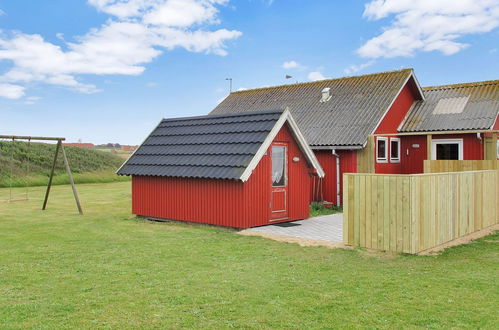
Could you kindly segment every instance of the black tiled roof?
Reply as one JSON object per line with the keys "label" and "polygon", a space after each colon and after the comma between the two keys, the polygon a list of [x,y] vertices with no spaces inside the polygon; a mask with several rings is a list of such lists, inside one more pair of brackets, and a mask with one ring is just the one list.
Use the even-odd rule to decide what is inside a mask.
{"label": "black tiled roof", "polygon": [[[288,108],[310,146],[314,147],[325,146],[362,146],[373,131],[406,82],[414,72],[410,69],[402,70],[311,82],[286,85],[233,92],[213,110],[211,114],[241,113],[247,111],[259,111],[271,109],[283,109]],[[330,88],[331,99],[326,102],[320,102],[323,88]]]}
{"label": "black tiled roof", "polygon": [[262,112],[249,112],[238,114],[229,114],[170,119],[163,119],[140,147],[118,172],[119,175],[167,176],[180,177],[230,179],[239,179],[274,126],[282,113],[282,109]]}

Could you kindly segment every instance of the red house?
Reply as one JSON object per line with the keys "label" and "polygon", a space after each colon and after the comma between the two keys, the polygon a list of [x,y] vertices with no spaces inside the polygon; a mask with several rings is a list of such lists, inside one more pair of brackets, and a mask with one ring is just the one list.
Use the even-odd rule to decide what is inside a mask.
{"label": "red house", "polygon": [[238,113],[287,107],[293,115],[325,172],[325,178],[313,178],[311,186],[313,200],[326,200],[341,206],[342,174],[351,172],[405,174],[422,173],[425,159],[496,159],[499,151],[497,136],[499,129],[499,80],[465,84],[421,88],[412,69],[394,71],[334,79],[233,92],[214,109],[211,114]]}
{"label": "red house", "polygon": [[322,178],[325,174],[288,110],[268,111],[169,119],[163,119],[146,140],[118,171],[118,175],[132,175],[132,212],[137,215],[152,218],[177,220],[239,228],[244,228],[280,222],[309,218],[310,176]]}

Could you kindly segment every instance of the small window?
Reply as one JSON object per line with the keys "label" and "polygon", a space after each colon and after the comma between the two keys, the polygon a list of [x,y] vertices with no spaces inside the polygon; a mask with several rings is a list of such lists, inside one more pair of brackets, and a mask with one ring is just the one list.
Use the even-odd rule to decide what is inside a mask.
{"label": "small window", "polygon": [[496,149],[497,155],[496,154],[497,158],[498,160],[499,158],[499,138],[496,143],[496,147],[497,151]]}
{"label": "small window", "polygon": [[272,187],[281,187],[286,185],[286,146],[272,146]]}
{"label": "small window", "polygon": [[463,139],[437,139],[432,141],[432,160],[463,160]]}
{"label": "small window", "polygon": [[388,148],[387,143],[388,145],[388,139],[385,137],[379,137],[377,138],[376,149],[376,154],[377,162],[380,163],[386,163],[388,160]]}
{"label": "small window", "polygon": [[391,138],[390,141],[390,161],[393,163],[399,163],[400,161],[400,138]]}

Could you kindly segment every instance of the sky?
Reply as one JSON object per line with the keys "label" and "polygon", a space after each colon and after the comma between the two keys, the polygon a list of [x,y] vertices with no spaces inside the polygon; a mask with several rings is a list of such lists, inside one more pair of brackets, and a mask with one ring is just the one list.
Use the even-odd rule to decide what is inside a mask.
{"label": "sky", "polygon": [[102,143],[140,144],[162,118],[205,115],[229,94],[229,83],[225,78],[232,78],[233,90],[245,89],[408,68],[413,68],[421,85],[426,86],[499,79],[499,0],[350,0],[14,0],[0,0],[0,135],[62,136],[71,141]]}

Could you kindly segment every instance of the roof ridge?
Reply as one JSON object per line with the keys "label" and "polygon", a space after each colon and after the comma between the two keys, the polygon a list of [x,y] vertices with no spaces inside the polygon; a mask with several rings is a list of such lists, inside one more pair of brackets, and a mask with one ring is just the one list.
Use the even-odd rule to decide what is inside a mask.
{"label": "roof ridge", "polygon": [[231,94],[236,94],[256,91],[268,89],[272,89],[284,87],[294,87],[313,84],[342,80],[346,79],[359,78],[370,76],[389,74],[393,73],[404,72],[404,71],[413,73],[411,72],[415,71],[411,68],[403,68],[405,69],[392,70],[380,72],[366,74],[360,75],[345,76],[336,78],[325,79],[314,81],[307,82],[303,82],[288,84],[284,84],[272,86],[260,87],[235,91],[231,92]]}
{"label": "roof ridge", "polygon": [[451,89],[469,87],[481,86],[488,85],[492,85],[499,84],[499,80],[485,80],[487,81],[482,81],[463,83],[440,85],[423,87],[421,88],[425,91],[436,90]]}
{"label": "roof ridge", "polygon": [[270,114],[276,114],[281,113],[286,109],[277,109],[275,110],[256,111],[246,112],[235,113],[221,114],[212,114],[196,116],[183,117],[167,118],[163,118],[160,122],[170,122],[190,120],[197,120],[210,119],[230,117],[239,117]]}

